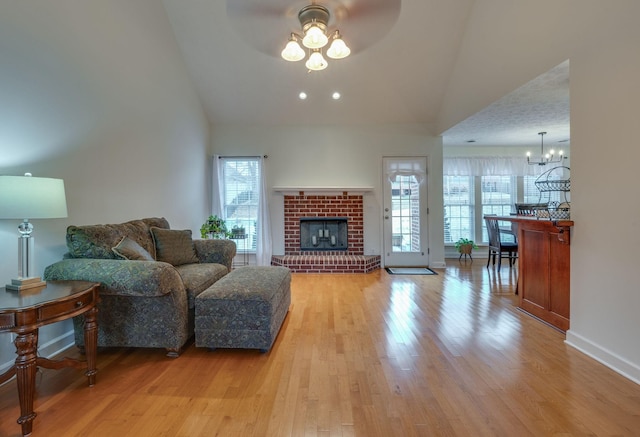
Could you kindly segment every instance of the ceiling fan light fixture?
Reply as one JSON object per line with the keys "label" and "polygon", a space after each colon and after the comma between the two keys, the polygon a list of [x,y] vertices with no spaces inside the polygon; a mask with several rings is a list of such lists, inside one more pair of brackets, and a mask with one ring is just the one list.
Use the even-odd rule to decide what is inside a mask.
{"label": "ceiling fan light fixture", "polygon": [[306,54],[304,50],[301,48],[295,35],[291,33],[291,36],[287,44],[281,53],[282,58],[286,60],[291,62],[295,62],[300,60],[304,58]]}
{"label": "ceiling fan light fixture", "polygon": [[309,70],[316,71],[324,70],[328,66],[327,62],[320,51],[321,50],[315,49],[311,54],[305,64],[305,65]]}
{"label": "ceiling fan light fixture", "polygon": [[290,38],[284,49],[282,50],[281,55],[286,61],[297,61],[303,59],[306,55],[305,51],[298,42],[299,39],[305,48],[309,49],[309,56],[305,64],[310,71],[318,71],[326,69],[328,64],[323,55],[322,49],[328,44],[331,38],[331,45],[326,52],[327,56],[333,59],[341,59],[349,56],[351,50],[344,42],[337,28],[328,32],[328,25],[330,18],[329,10],[325,7],[314,3],[313,3],[302,8],[298,14],[298,19],[302,30],[302,34],[292,33]]}
{"label": "ceiling fan light fixture", "polygon": [[327,56],[333,59],[342,59],[350,55],[350,50],[342,38],[338,30],[336,30],[332,38],[332,42],[327,52]]}

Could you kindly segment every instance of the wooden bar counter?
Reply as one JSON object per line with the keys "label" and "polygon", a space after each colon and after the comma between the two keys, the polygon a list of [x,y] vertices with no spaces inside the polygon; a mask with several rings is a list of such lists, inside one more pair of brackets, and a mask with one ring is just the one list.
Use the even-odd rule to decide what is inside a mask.
{"label": "wooden bar counter", "polygon": [[570,232],[574,221],[566,220],[555,221],[522,216],[487,216],[487,218],[511,223],[518,239],[518,282],[519,308],[563,331],[567,331],[569,327],[570,307]]}

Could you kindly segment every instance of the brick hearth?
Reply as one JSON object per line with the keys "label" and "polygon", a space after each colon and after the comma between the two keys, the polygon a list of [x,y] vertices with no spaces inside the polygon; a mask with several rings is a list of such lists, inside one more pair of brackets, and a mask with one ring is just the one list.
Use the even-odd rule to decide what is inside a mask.
{"label": "brick hearth", "polygon": [[[344,192],[340,195],[306,195],[301,191],[296,195],[284,195],[284,243],[285,255],[276,255],[272,257],[271,265],[286,266],[295,272],[316,273],[367,273],[380,268],[380,255],[374,255],[364,256],[363,195]],[[347,250],[313,251],[300,251],[300,217],[347,217],[347,225],[348,245]]]}
{"label": "brick hearth", "polygon": [[371,255],[367,256],[363,255],[281,255],[272,257],[271,265],[284,266],[290,268],[293,272],[310,273],[368,273],[380,268],[380,255]]}

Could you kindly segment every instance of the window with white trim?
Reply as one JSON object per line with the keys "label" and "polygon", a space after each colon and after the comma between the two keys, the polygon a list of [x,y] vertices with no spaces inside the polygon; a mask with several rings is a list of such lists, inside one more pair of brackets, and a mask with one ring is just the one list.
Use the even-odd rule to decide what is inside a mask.
{"label": "window with white trim", "polygon": [[[522,178],[514,176],[444,176],[444,196],[443,200],[445,211],[445,244],[453,244],[460,238],[471,238],[477,243],[483,244],[489,242],[483,216],[487,214],[508,215],[514,211],[516,202],[522,202],[522,190],[517,190],[518,185],[522,186]],[[458,187],[465,187],[461,191]]]}
{"label": "window with white trim", "polygon": [[223,186],[221,204],[229,233],[233,227],[244,228],[246,241],[237,245],[239,250],[245,250],[255,253],[257,240],[256,233],[259,214],[260,178],[261,167],[259,158],[249,157],[231,158],[221,157],[220,175]]}
{"label": "window with white trim", "polygon": [[516,178],[511,176],[480,176],[481,190],[481,196],[482,212],[480,216],[480,226],[482,229],[482,238],[474,241],[488,242],[488,234],[486,228],[486,224],[484,221],[484,215],[491,214],[503,216],[508,215],[513,211],[516,197]]}
{"label": "window with white trim", "polygon": [[473,229],[475,206],[475,193],[473,181],[473,177],[469,176],[446,176],[444,179],[444,205],[445,243],[452,243],[456,241],[460,238],[469,238],[473,233]]}

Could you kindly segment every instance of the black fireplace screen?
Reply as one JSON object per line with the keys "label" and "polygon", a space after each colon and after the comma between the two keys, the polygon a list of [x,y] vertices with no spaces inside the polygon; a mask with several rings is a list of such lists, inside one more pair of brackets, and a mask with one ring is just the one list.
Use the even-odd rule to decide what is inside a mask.
{"label": "black fireplace screen", "polygon": [[340,250],[344,251],[348,249],[347,218],[341,217],[310,217],[308,218],[300,218],[300,247],[301,251],[310,251],[315,250],[319,251],[336,250]]}

